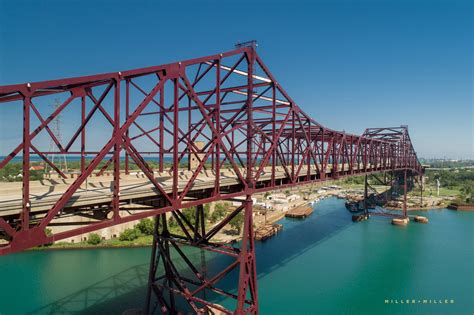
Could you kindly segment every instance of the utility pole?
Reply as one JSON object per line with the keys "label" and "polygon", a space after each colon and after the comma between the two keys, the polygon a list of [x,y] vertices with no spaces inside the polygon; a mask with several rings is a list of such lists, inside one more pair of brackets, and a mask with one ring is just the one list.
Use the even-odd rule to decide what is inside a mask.
{"label": "utility pole", "polygon": [[[56,154],[50,152],[54,152],[57,150],[61,150],[54,141],[51,137],[48,150],[50,153],[48,157],[52,164],[57,165],[59,170],[67,172],[68,170],[66,155],[64,153]],[[59,143],[62,143],[61,129],[62,119],[61,121],[62,114],[59,113],[50,123],[50,127],[51,131],[54,135]],[[49,104],[52,109],[52,112],[54,112],[58,109],[61,104],[58,98],[56,98],[53,104]],[[44,172],[46,174],[50,174],[53,170],[50,166],[48,169],[48,164],[45,165]]]}

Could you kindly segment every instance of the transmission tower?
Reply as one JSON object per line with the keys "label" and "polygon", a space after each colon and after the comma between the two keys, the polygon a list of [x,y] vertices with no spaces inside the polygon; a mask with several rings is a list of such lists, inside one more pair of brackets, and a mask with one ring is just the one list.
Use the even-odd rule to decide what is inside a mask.
{"label": "transmission tower", "polygon": [[[68,169],[66,155],[62,153],[57,154],[51,153],[47,155],[48,159],[62,171],[67,173]],[[50,127],[51,131],[55,136],[60,143],[62,143],[61,128],[62,121],[61,120],[62,114],[58,114],[50,123]],[[59,149],[52,138],[50,140],[48,152],[55,152]],[[52,112],[54,112],[58,109],[61,104],[59,99],[55,99],[54,103],[50,104],[51,109],[52,107]],[[50,174],[55,171],[47,163],[44,170],[45,174]]]}

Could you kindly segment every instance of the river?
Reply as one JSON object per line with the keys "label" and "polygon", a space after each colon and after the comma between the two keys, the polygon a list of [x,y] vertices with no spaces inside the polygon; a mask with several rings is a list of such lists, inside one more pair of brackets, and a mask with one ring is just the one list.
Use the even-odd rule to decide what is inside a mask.
{"label": "river", "polygon": [[[305,220],[282,219],[283,231],[274,237],[256,245],[260,314],[472,314],[474,310],[473,296],[474,246],[473,242],[474,212],[461,212],[444,209],[422,212],[430,220],[428,224],[411,223],[406,227],[392,226],[388,218],[372,217],[368,221],[353,223],[342,199],[330,198],[317,203],[313,214]],[[142,307],[145,295],[150,248],[119,249],[32,251],[0,257],[0,314],[66,314],[76,312],[87,314],[119,314],[125,309]],[[207,267],[210,271],[219,269],[227,262],[225,258],[208,255]],[[236,285],[233,274],[220,285],[230,288]],[[221,304],[230,305],[228,300],[215,300]],[[201,254],[190,252],[197,261]],[[401,304],[401,300],[408,300],[410,304]]]}

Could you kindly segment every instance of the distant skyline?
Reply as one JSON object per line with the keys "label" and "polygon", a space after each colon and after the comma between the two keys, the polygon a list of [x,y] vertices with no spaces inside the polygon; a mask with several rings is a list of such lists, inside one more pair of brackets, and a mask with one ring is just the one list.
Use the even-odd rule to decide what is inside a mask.
{"label": "distant skyline", "polygon": [[[412,141],[420,158],[474,159],[473,98],[473,3],[467,0],[385,0],[245,1],[29,1],[0,0],[0,85],[38,81],[116,71],[166,63],[231,50],[236,42],[255,39],[259,42],[258,53],[283,87],[302,109],[320,123],[333,129],[359,134],[367,127],[378,127],[408,125]],[[10,117],[11,109],[0,104],[0,155],[8,154],[12,146],[22,141],[10,132],[18,127],[18,122]]]}

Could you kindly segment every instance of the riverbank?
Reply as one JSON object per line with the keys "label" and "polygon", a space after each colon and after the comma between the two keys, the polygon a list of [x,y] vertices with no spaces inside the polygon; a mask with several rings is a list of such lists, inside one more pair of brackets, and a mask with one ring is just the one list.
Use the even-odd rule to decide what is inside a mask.
{"label": "riverbank", "polygon": [[49,245],[45,245],[28,249],[28,251],[59,250],[79,250],[96,249],[119,248],[130,248],[151,247],[153,240],[153,236],[149,235],[143,235],[132,241],[121,241],[117,239],[102,240],[101,243],[95,245],[84,242],[73,243],[63,242],[59,242]]}

